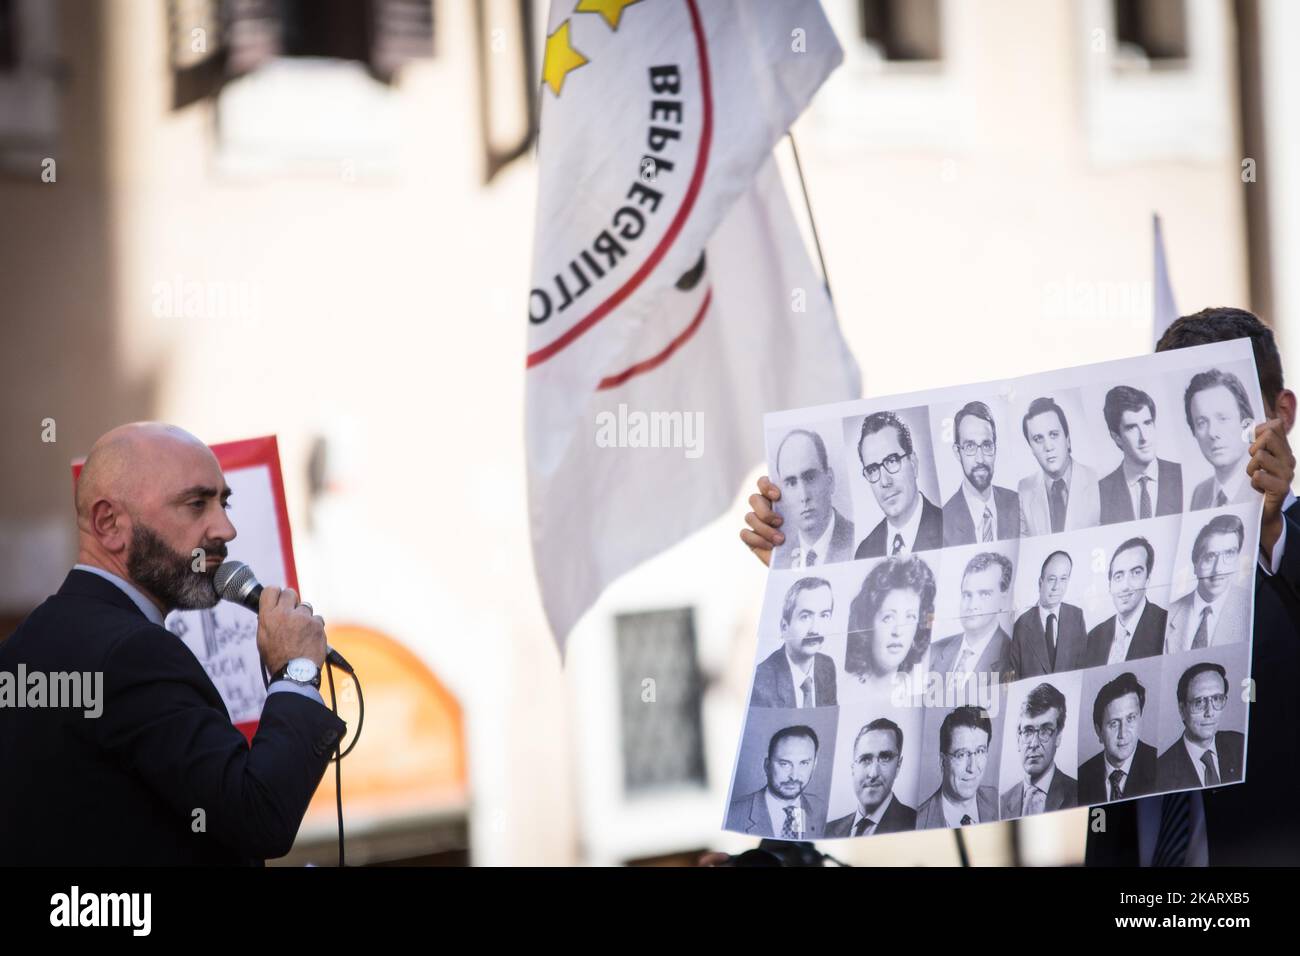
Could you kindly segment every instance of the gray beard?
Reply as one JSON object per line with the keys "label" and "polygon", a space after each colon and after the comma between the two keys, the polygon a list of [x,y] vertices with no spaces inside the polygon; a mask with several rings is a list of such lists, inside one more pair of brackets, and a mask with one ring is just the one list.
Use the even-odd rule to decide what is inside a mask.
{"label": "gray beard", "polygon": [[[127,570],[132,580],[162,602],[165,609],[202,609],[214,607],[220,599],[216,591],[212,573],[194,571],[191,566],[192,558],[172,550],[155,531],[138,522],[133,529],[132,538],[127,564]],[[210,556],[225,556],[225,546],[207,549]]]}

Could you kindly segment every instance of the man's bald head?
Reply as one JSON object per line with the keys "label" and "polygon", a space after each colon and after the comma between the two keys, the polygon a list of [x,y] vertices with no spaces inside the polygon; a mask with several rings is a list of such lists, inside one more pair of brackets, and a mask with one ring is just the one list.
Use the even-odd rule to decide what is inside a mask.
{"label": "man's bald head", "polygon": [[79,537],[79,562],[105,569],[137,584],[163,608],[211,606],[217,598],[210,579],[236,532],[225,511],[230,491],[215,455],[202,441],[184,430],[164,423],[142,422],[116,427],[96,440],[77,480],[75,499]]}
{"label": "man's bald head", "polygon": [[116,427],[103,435],[94,443],[83,465],[76,487],[75,502],[79,523],[89,520],[89,511],[96,499],[109,498],[135,511],[142,495],[149,493],[147,478],[151,468],[179,453],[206,457],[220,470],[212,451],[195,436],[176,426],[159,422],[137,422]]}

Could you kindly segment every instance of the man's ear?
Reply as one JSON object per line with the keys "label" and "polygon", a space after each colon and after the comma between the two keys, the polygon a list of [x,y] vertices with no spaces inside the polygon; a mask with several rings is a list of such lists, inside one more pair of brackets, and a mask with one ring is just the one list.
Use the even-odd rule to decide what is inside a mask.
{"label": "man's ear", "polygon": [[90,510],[90,531],[102,548],[111,553],[118,553],[126,549],[130,531],[129,522],[123,510],[115,503],[102,497],[94,502]]}
{"label": "man's ear", "polygon": [[1296,421],[1297,407],[1297,395],[1289,389],[1283,388],[1279,394],[1272,410],[1272,417],[1282,419],[1285,433],[1290,433]]}

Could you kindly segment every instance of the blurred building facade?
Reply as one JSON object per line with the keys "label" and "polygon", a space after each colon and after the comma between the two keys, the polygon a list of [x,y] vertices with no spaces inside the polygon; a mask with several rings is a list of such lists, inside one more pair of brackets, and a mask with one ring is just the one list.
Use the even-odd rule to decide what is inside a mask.
{"label": "blurred building facade", "polygon": [[[528,535],[521,410],[535,172],[528,148],[544,3],[403,0],[324,3],[0,0],[0,272],[3,276],[5,492],[0,498],[0,611],[7,629],[56,587],[76,554],[68,464],[113,424],[147,417],[172,421],[210,441],[278,434],[304,593],[328,620],[395,641],[446,695],[440,712],[463,715],[464,789],[415,808],[380,801],[348,827],[378,862],[457,849],[413,834],[462,832],[469,860],[484,864],[622,863],[751,844],[718,831],[748,683],[763,570],[736,542],[746,490],[728,516],[613,586],[575,632],[564,667],[539,610]],[[1135,355],[1150,349],[1152,211],[1162,214],[1174,291],[1183,312],[1220,304],[1255,305],[1278,330],[1284,354],[1300,354],[1300,281],[1282,266],[1300,242],[1300,78],[1284,44],[1300,32],[1300,12],[1285,0],[822,0],[847,55],[795,130],[835,301],[871,396]],[[978,827],[969,837],[976,862],[1068,862],[1082,858],[1082,810],[1024,825]],[[941,833],[880,838],[833,852],[858,862],[952,864],[952,838]],[[361,742],[385,750],[369,767],[400,765],[402,718],[393,733]],[[327,844],[332,820],[315,812],[299,843]]]}

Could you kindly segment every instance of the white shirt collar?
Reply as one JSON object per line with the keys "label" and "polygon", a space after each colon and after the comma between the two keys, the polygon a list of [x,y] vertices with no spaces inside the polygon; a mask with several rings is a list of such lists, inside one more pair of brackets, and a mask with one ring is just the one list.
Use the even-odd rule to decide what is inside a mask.
{"label": "white shirt collar", "polygon": [[901,527],[894,525],[892,519],[886,518],[887,535],[885,545],[885,553],[890,556],[893,552],[893,540],[896,534],[901,535],[903,542],[903,553],[912,553],[915,544],[925,500],[923,494],[918,490],[913,513],[910,519]]}
{"label": "white shirt collar", "polygon": [[[764,787],[765,802],[771,821],[773,835],[778,838],[782,835],[786,818],[785,807],[792,806],[797,809],[802,807],[800,797],[784,800],[774,795],[769,787]],[[799,820],[800,814],[796,812],[793,817],[792,826],[797,834],[803,831],[799,829],[801,823],[806,827],[808,822]]]}
{"label": "white shirt collar", "polygon": [[114,584],[128,596],[134,602],[149,621],[162,627],[165,616],[162,611],[137,588],[128,581],[104,569],[94,566],[79,563],[74,565],[74,569],[92,573]]}
{"label": "white shirt collar", "polygon": [[957,660],[960,661],[962,651],[968,649],[972,652],[968,659],[972,671],[992,638],[997,632],[999,625],[996,618],[983,638],[978,639],[978,643],[971,643],[968,633],[963,632],[961,646],[959,650]]}
{"label": "white shirt collar", "polygon": [[1055,608],[1051,609],[1043,608],[1041,604],[1037,606],[1040,614],[1040,620],[1045,634],[1047,629],[1047,619],[1049,615],[1055,615],[1057,619],[1057,629],[1059,637],[1061,605],[1058,604]]}
{"label": "white shirt collar", "polygon": [[1218,598],[1212,602],[1206,602],[1202,597],[1198,586],[1193,592],[1193,604],[1190,618],[1187,625],[1192,635],[1194,635],[1200,624],[1202,609],[1206,607],[1211,608],[1211,613],[1207,627],[1207,638],[1213,634],[1222,614],[1222,610],[1227,598],[1231,592],[1231,586]]}
{"label": "white shirt collar", "polygon": [[[1068,494],[1072,487],[1073,460],[1072,454],[1064,473],[1060,475],[1058,480],[1063,480]],[[1045,491],[1050,494],[1051,489],[1053,484],[1058,478],[1053,478],[1044,470],[1040,467],[1039,474]]]}
{"label": "white shirt collar", "polygon": [[810,550],[815,551],[815,567],[826,563],[831,540],[835,524],[836,513],[833,507],[831,517],[822,535],[809,547],[801,530],[799,534],[801,548],[799,556],[799,567],[805,567],[805,557]]}
{"label": "white shirt collar", "polygon": [[1056,771],[1054,762],[1048,770],[1039,784],[1034,784],[1027,773],[1024,778],[1024,786],[1026,796],[1030,788],[1038,787],[1046,796],[1048,792]]}
{"label": "white shirt collar", "polygon": [[893,799],[892,790],[877,808],[877,809],[870,814],[864,814],[860,805],[856,808],[850,833],[855,832],[857,826],[862,819],[868,819],[872,822],[873,828],[878,827]]}
{"label": "white shirt collar", "polygon": [[1135,745],[1133,752],[1123,761],[1119,767],[1114,767],[1110,762],[1109,756],[1105,754],[1105,751],[1103,747],[1103,766],[1106,776],[1106,782],[1109,783],[1109,776],[1112,771],[1117,769],[1121,771],[1123,775],[1121,779],[1121,788],[1125,785],[1129,774],[1132,763],[1136,755],[1137,749]]}
{"label": "white shirt collar", "polygon": [[1158,459],[1154,458],[1140,471],[1131,474],[1128,460],[1126,457],[1123,461],[1123,472],[1126,483],[1133,492],[1140,493],[1139,481],[1144,476],[1149,478],[1154,482],[1158,482]]}
{"label": "white shirt collar", "polygon": [[1248,478],[1244,469],[1234,469],[1229,481],[1221,484],[1218,480],[1217,473],[1214,479],[1211,501],[1216,501],[1220,489],[1229,503],[1233,502],[1243,482]]}
{"label": "white shirt collar", "polygon": [[941,785],[940,792],[941,801],[945,820],[950,827],[957,827],[962,825],[961,820],[964,815],[968,815],[976,823],[983,822],[979,816],[977,797],[973,796],[969,799],[961,803],[951,802]]}

